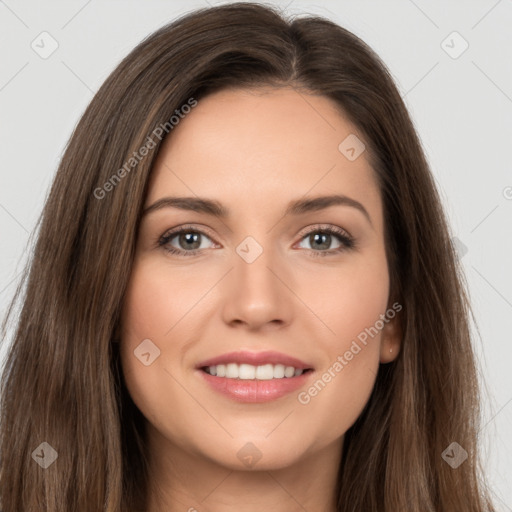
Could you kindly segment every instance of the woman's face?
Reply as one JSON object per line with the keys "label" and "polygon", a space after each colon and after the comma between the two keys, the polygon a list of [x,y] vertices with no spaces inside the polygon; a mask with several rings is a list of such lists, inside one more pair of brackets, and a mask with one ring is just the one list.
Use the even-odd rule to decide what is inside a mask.
{"label": "woman's face", "polygon": [[[379,364],[394,360],[399,348],[395,312],[389,300],[389,279],[385,252],[382,200],[358,130],[341,116],[330,99],[285,89],[225,90],[206,97],[175,127],[161,149],[151,177],[138,239],[136,255],[122,311],[121,354],[123,371],[130,395],[146,419],[154,447],[163,453],[181,453],[236,469],[247,467],[266,469],[287,467],[320,452],[341,446],[343,435],[360,414],[372,391]],[[341,196],[340,200],[308,202],[315,198]],[[189,198],[174,202],[159,202],[165,198]],[[215,375],[208,375],[202,367],[208,364]],[[184,233],[170,234],[183,226]]]}

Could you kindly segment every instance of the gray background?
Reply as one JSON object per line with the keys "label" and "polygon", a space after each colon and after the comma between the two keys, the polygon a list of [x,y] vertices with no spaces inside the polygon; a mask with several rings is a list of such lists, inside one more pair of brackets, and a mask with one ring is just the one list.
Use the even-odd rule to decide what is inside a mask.
{"label": "gray background", "polygon": [[[444,200],[465,269],[480,335],[474,340],[484,386],[484,420],[480,435],[486,467],[499,510],[512,511],[512,348],[509,323],[512,316],[512,172],[510,152],[512,141],[512,0],[451,2],[418,0],[382,1],[326,1],[313,3],[300,0],[273,1],[290,13],[315,13],[330,18],[365,40],[383,59],[391,71],[414,120]],[[220,4],[213,1],[92,1],[0,1],[0,181],[0,314],[2,318],[28,253],[31,234],[66,143],[82,112],[111,70],[146,35],[177,16],[194,8]],[[53,44],[59,47],[48,56]],[[0,354],[3,362],[5,346]]]}

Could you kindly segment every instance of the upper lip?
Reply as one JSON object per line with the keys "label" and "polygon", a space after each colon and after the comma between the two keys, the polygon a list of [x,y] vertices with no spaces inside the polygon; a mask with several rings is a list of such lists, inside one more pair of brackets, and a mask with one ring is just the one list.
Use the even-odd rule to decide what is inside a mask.
{"label": "upper lip", "polygon": [[220,355],[201,362],[197,366],[197,368],[201,368],[209,366],[215,366],[221,364],[235,363],[240,364],[249,364],[255,366],[259,366],[267,364],[281,364],[285,366],[291,366],[297,369],[312,369],[312,366],[294,357],[281,353],[273,351],[261,351],[257,352],[243,351],[236,352],[232,352]]}

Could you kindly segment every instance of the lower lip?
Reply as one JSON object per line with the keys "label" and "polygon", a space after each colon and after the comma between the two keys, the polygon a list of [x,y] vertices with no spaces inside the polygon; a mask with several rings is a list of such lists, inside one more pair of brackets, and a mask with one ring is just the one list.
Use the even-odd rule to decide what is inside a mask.
{"label": "lower lip", "polygon": [[260,403],[274,400],[293,392],[303,386],[313,372],[311,370],[297,376],[286,378],[266,380],[245,380],[213,376],[202,370],[198,370],[202,375],[206,382],[216,391],[236,401],[250,403]]}

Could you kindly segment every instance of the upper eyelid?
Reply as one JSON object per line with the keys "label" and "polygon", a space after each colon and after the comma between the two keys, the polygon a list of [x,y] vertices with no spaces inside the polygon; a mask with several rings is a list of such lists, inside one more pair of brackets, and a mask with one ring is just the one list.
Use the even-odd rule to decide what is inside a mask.
{"label": "upper eyelid", "polygon": [[309,225],[301,230],[298,236],[304,236],[312,232],[318,231],[329,230],[342,231],[348,238],[353,238],[352,234],[344,228],[336,225],[323,223],[319,223],[317,224]]}
{"label": "upper eyelid", "polygon": [[164,238],[171,239],[178,235],[182,232],[196,232],[204,235],[213,240],[214,236],[210,234],[208,229],[203,227],[199,227],[193,226],[186,225],[180,226],[165,231],[159,238],[159,240]]}

